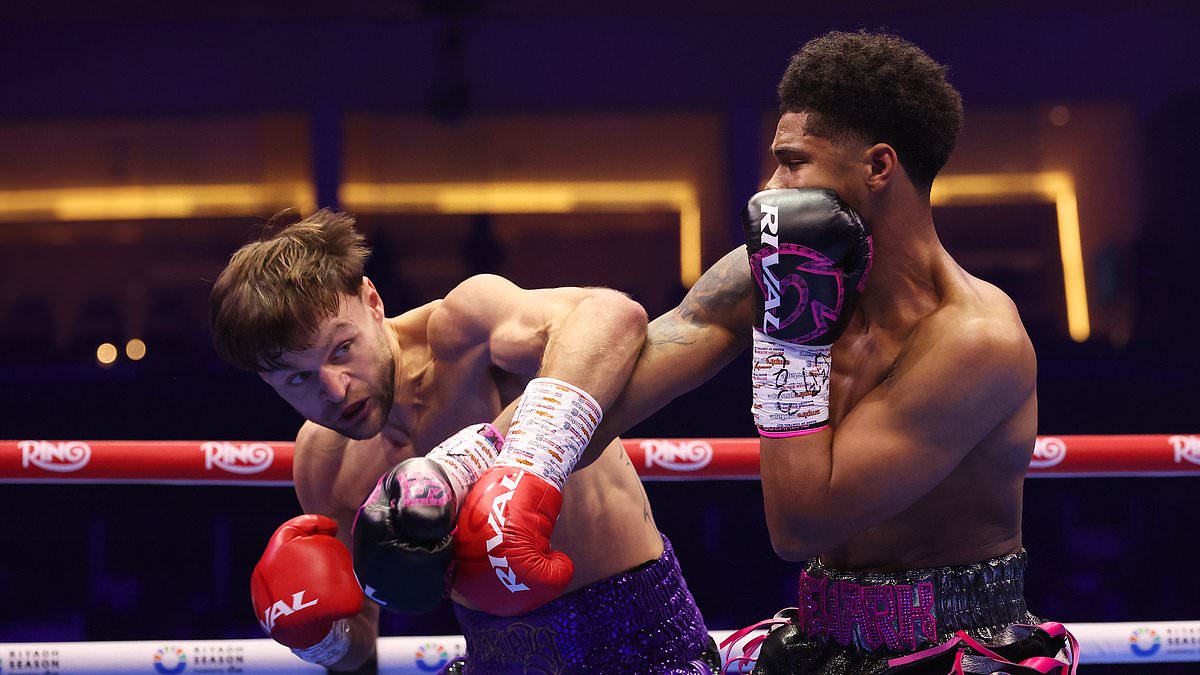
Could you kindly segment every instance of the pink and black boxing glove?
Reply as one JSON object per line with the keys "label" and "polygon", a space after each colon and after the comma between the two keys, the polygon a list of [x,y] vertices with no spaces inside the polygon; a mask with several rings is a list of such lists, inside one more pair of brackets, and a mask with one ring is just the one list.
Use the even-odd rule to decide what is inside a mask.
{"label": "pink and black boxing glove", "polygon": [[753,414],[761,435],[770,437],[799,435],[818,431],[828,426],[829,366],[830,345],[843,333],[866,283],[872,260],[871,237],[863,220],[830,189],[787,188],[762,191],[751,198],[743,216],[750,268],[759,294],[755,314],[752,382],[754,391]]}
{"label": "pink and black boxing glove", "polygon": [[480,424],[463,429],[442,443],[425,456],[404,460],[382,475],[373,490],[358,510],[352,530],[354,571],[366,596],[388,610],[403,613],[425,613],[433,610],[447,597],[454,570],[454,535],[461,504],[468,490],[491,465],[503,444],[502,436],[489,424]]}

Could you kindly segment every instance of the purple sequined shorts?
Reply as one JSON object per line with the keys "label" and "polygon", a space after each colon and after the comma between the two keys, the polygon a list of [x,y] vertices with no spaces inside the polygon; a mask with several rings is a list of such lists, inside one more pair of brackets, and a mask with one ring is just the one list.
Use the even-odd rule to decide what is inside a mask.
{"label": "purple sequined shorts", "polygon": [[585,674],[708,675],[717,671],[716,653],[700,613],[688,589],[669,541],[663,536],[664,552],[658,559],[566,594],[529,614],[517,617],[499,617],[454,605],[467,645],[467,656],[442,672],[468,675]]}
{"label": "purple sequined shorts", "polygon": [[[1044,623],[1028,612],[1023,593],[1027,556],[1023,548],[1014,553],[967,565],[886,573],[844,571],[827,568],[818,561],[811,562],[801,574],[798,607],[780,614],[781,619],[763,643],[753,672],[757,675],[890,675],[952,672],[957,659],[965,673],[1023,673],[1068,672],[1077,654],[1071,637],[1060,624]],[[1030,665],[1055,666],[1053,670],[1033,669]]]}

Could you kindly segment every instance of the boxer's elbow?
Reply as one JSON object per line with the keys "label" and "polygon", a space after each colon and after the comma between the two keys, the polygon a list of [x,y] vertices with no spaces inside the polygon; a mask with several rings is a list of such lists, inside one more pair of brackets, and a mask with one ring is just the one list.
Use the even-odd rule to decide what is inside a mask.
{"label": "boxer's elbow", "polygon": [[836,529],[836,523],[814,510],[802,512],[796,509],[789,509],[787,513],[768,514],[768,528],[773,548],[779,557],[788,561],[801,561],[808,560],[827,552],[847,539],[844,533]]}
{"label": "boxer's elbow", "polygon": [[811,532],[806,531],[802,528],[786,527],[770,527],[769,531],[772,545],[775,552],[781,559],[794,562],[809,560],[828,550],[832,546],[822,539],[811,536]]}
{"label": "boxer's elbow", "polygon": [[771,535],[772,546],[777,556],[785,561],[794,562],[806,561],[815,558],[819,553],[815,548],[800,540],[776,533],[772,530]]}
{"label": "boxer's elbow", "polygon": [[624,293],[609,289],[595,289],[589,300],[598,314],[604,317],[606,323],[614,333],[640,345],[647,331],[648,317],[644,307]]}

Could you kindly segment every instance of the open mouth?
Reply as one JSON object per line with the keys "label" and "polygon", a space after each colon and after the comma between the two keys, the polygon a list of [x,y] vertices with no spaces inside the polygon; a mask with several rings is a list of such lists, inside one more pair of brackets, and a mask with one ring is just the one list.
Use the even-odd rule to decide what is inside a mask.
{"label": "open mouth", "polygon": [[359,416],[367,409],[367,398],[357,403],[353,404],[345,409],[340,416],[341,421],[346,422],[351,422],[356,421]]}

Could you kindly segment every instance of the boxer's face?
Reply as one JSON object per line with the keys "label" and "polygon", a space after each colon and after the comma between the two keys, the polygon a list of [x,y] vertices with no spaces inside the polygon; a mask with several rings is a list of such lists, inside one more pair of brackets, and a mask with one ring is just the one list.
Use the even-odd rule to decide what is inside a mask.
{"label": "boxer's face", "polygon": [[787,188],[824,188],[834,190],[848,204],[861,212],[867,195],[863,180],[869,171],[869,165],[864,164],[862,148],[852,141],[841,142],[810,134],[807,129],[808,113],[784,113],[779,120],[771,151],[776,160],[776,169],[766,185],[766,189]]}
{"label": "boxer's face", "polygon": [[284,353],[285,368],[261,373],[261,377],[286,401],[307,419],[338,432],[349,438],[362,440],[375,436],[382,430],[392,406],[394,394],[395,364],[383,315],[382,303],[370,282],[364,280],[363,291],[357,296],[343,296],[337,313],[322,322],[312,337],[308,349]]}

